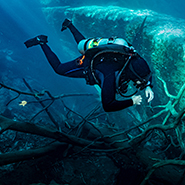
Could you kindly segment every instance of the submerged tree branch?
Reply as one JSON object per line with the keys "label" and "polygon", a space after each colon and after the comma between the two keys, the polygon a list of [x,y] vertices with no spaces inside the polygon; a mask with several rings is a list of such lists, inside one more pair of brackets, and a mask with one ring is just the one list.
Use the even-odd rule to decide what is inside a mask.
{"label": "submerged tree branch", "polygon": [[35,149],[32,149],[20,151],[11,152],[11,153],[0,154],[0,166],[9,164],[22,161],[36,158],[41,157],[48,154],[49,153],[55,151],[57,148],[62,147],[66,147],[67,144],[65,143],[57,142],[53,142],[46,146]]}
{"label": "submerged tree branch", "polygon": [[[64,142],[69,144],[73,144],[79,146],[86,146],[91,144],[93,142],[88,140],[87,140],[77,137],[73,135],[69,135],[62,132],[56,131],[58,130],[50,129],[38,126],[28,122],[25,122],[13,121],[10,119],[0,116],[0,129],[1,127],[0,133],[2,133],[7,130],[12,130],[21,132],[26,133],[34,134],[45,137],[50,138],[56,140],[60,142]],[[96,143],[91,145],[92,147],[99,148],[111,148],[107,145],[105,145],[105,143],[100,142],[96,142]]]}
{"label": "submerged tree branch", "polygon": [[168,165],[172,165],[185,166],[185,160],[173,160],[175,159],[169,160],[163,160],[155,159],[160,162],[155,163],[152,167],[147,174],[145,178],[142,182],[141,185],[145,185],[151,176],[155,171],[157,169],[164,166]]}
{"label": "submerged tree branch", "polygon": [[[161,130],[165,134],[166,131],[171,129],[176,130],[177,138],[183,151],[185,147],[179,128],[182,122],[181,120],[185,112],[185,109],[183,109],[179,112],[175,111],[175,107],[179,102],[185,90],[185,85],[181,88],[177,96],[170,95],[167,88],[166,83],[162,80],[164,86],[165,92],[170,99],[170,101],[165,105],[160,107],[164,109],[154,115],[144,122],[123,132],[108,135],[104,135],[102,132],[97,129],[100,135],[93,141],[85,139],[79,137],[82,128],[86,122],[94,126],[93,123],[89,122],[90,117],[92,117],[94,113],[100,106],[95,107],[84,119],[80,114],[75,113],[83,120],[76,126],[77,130],[76,136],[64,133],[59,131],[55,129],[44,128],[33,124],[28,122],[13,121],[0,115],[0,134],[7,130],[13,130],[15,131],[33,134],[53,139],[53,143],[43,147],[36,149],[15,152],[4,154],[0,154],[0,165],[8,164],[28,159],[32,157],[37,157],[42,156],[50,152],[55,150],[59,147],[71,145],[72,146],[79,146],[83,148],[80,151],[75,153],[75,155],[87,149],[101,152],[119,152],[129,148],[137,150],[139,145],[143,140],[147,138],[149,132],[156,129]],[[65,97],[76,96],[84,96],[84,94],[72,94],[65,95],[53,96],[47,91],[45,90],[40,93],[35,93],[31,89],[32,93],[28,93],[17,90],[4,85],[5,84],[0,83],[1,88],[6,88],[15,92],[19,95],[11,101],[11,102],[17,98],[22,94],[26,95],[33,96],[39,101],[37,102],[44,105],[43,108],[36,116],[41,112],[48,109],[55,100],[60,99]],[[136,136],[129,139],[121,139],[117,136],[123,136],[128,135],[130,131],[134,129],[142,126],[167,112],[167,115],[163,122],[165,124],[158,124],[152,125],[148,127]],[[154,164],[143,181],[143,185],[147,182],[151,175],[156,169],[166,165],[185,165],[184,161],[169,160],[167,161],[161,161]],[[46,94],[50,97],[48,98],[42,101],[39,97]],[[43,103],[43,102],[50,99],[51,103],[46,106]],[[173,121],[167,123],[168,119],[173,114]],[[88,96],[93,94],[85,94]],[[74,113],[74,111],[68,110]],[[145,156],[149,158],[151,156]],[[16,156],[15,158],[12,156]]]}

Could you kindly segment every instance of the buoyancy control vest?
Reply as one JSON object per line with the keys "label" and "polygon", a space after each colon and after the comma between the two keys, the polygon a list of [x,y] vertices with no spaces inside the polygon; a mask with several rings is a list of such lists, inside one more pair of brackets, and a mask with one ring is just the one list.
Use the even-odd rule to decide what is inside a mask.
{"label": "buoyancy control vest", "polygon": [[95,67],[97,64],[102,62],[101,58],[104,58],[103,62],[106,62],[106,59],[110,61],[115,62],[121,64],[122,67],[121,67],[116,79],[117,83],[117,88],[119,88],[119,84],[121,75],[119,75],[120,71],[122,73],[125,68],[128,64],[131,57],[134,54],[132,49],[131,51],[129,47],[123,45],[113,44],[103,44],[105,45],[100,45],[96,47],[91,48],[87,50],[86,49],[85,55],[86,61],[85,59],[84,66],[84,73],[86,76],[86,80],[87,84],[92,85],[96,84],[100,85],[100,83],[95,74],[96,69]]}

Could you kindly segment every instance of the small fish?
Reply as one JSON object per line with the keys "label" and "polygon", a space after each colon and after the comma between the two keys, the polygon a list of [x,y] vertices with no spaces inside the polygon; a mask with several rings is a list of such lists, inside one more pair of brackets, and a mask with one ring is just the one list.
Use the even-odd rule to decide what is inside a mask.
{"label": "small fish", "polygon": [[24,100],[20,102],[19,105],[21,106],[25,106],[27,103],[28,102]]}

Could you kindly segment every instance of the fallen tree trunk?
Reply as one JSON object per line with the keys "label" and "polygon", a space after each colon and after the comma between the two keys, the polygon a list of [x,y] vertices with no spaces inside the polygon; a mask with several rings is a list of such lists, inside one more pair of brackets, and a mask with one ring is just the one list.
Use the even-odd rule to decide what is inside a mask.
{"label": "fallen tree trunk", "polygon": [[0,134],[7,130],[12,130],[27,133],[34,134],[45,137],[50,138],[56,140],[60,142],[65,142],[65,143],[79,146],[84,147],[90,145],[91,147],[98,148],[102,149],[102,148],[106,149],[110,149],[110,147],[109,145],[104,143],[105,142],[100,142],[96,141],[96,143],[93,143],[93,141],[89,141],[75,136],[66,134],[62,132],[57,131],[59,130],[50,129],[38,126],[28,122],[24,122],[14,121],[8,118],[6,118],[2,116],[0,116]]}
{"label": "fallen tree trunk", "polygon": [[58,148],[63,147],[67,147],[67,145],[66,143],[54,142],[46,146],[35,149],[31,149],[22,151],[11,152],[11,153],[0,154],[0,166],[9,164],[22,161],[36,158],[44,156],[54,151]]}
{"label": "fallen tree trunk", "polygon": [[[145,165],[148,172],[152,168],[152,175],[147,176],[143,181],[143,185],[149,180],[154,178],[159,181],[167,183],[173,185],[179,184],[179,182],[183,182],[182,177],[183,179],[184,170],[182,170],[178,167],[185,164],[184,161],[176,162],[163,165],[159,166],[158,168],[154,168],[156,161],[152,159],[161,159],[160,156],[155,154],[151,151],[146,150],[141,147],[139,147],[139,143],[145,139],[147,131],[149,130],[158,128],[157,126],[146,129],[147,130],[143,132],[143,136],[139,135],[134,139],[130,140],[130,142],[126,141],[121,143],[117,148],[114,146],[110,146],[109,143],[105,143],[102,139],[101,143],[99,140],[104,138],[97,138],[96,141],[91,141],[84,139],[71,135],[66,134],[53,129],[44,128],[27,122],[27,123],[17,121],[13,121],[0,115],[0,134],[7,130],[12,130],[27,133],[34,134],[45,137],[54,139],[54,140],[59,142],[54,142],[46,146],[36,149],[32,149],[28,150],[2,154],[0,156],[0,165],[4,165],[16,162],[27,160],[36,157],[40,157],[46,155],[50,152],[55,151],[59,147],[63,147],[69,144],[86,148],[103,150],[103,152],[109,152],[112,150],[124,153],[128,150],[124,150],[129,148],[134,151],[135,151],[136,155],[140,162]],[[159,129],[172,129],[174,126],[159,126]],[[174,125],[175,128],[179,120],[179,116]]]}

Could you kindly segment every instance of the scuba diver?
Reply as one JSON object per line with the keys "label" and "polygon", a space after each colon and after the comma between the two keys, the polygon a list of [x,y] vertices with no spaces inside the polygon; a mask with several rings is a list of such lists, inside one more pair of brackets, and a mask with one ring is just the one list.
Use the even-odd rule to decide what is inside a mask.
{"label": "scuba diver", "polygon": [[[133,105],[140,105],[142,101],[141,95],[134,95],[140,90],[145,89],[145,93],[147,98],[150,103],[154,97],[151,81],[152,80],[151,71],[146,61],[134,50],[133,46],[129,44],[126,40],[117,37],[105,38],[92,38],[86,39],[72,23],[72,21],[68,19],[65,19],[62,25],[62,31],[69,29],[73,35],[75,40],[78,45],[78,50],[82,55],[75,59],[71,61],[65,63],[61,63],[57,56],[50,48],[47,44],[47,36],[41,35],[35,37],[24,42],[27,48],[37,45],[40,45],[48,61],[54,70],[57,74],[69,77],[81,78],[85,78],[87,84],[92,85],[98,84],[101,89],[101,97],[103,109],[107,112],[118,111],[124,109]],[[131,80],[137,89],[135,93],[134,93],[128,97],[124,96],[128,89],[128,84]],[[116,100],[116,93],[128,98],[122,100]]]}

